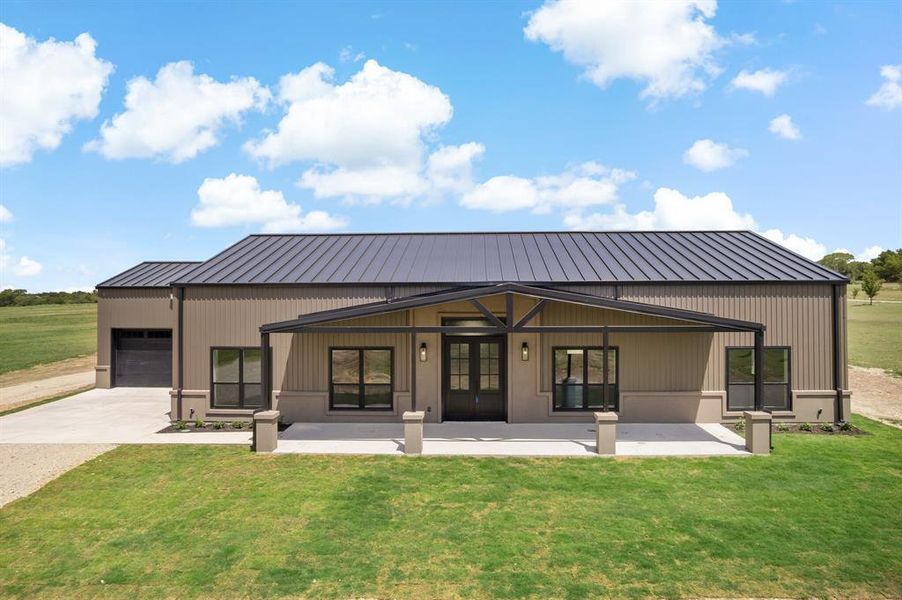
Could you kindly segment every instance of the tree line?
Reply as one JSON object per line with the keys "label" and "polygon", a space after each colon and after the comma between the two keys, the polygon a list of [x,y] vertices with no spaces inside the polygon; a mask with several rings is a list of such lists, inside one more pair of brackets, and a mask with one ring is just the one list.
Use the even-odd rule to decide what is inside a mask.
{"label": "tree line", "polygon": [[872,304],[874,298],[879,292],[884,282],[902,282],[902,248],[895,250],[886,250],[870,261],[856,261],[852,254],[845,252],[836,252],[828,254],[818,261],[818,263],[845,276],[858,285],[851,288],[852,297],[857,296],[858,290],[863,291]]}
{"label": "tree line", "polygon": [[77,291],[75,292],[51,292],[29,293],[23,289],[5,289],[0,292],[0,307],[9,306],[23,306],[57,304],[72,304],[97,303],[97,295],[92,292]]}

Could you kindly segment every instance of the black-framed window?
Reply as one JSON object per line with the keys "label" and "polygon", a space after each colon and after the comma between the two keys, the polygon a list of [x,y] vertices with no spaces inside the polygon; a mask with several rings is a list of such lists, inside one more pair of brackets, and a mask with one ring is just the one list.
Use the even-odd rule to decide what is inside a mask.
{"label": "black-framed window", "polygon": [[[754,395],[754,347],[729,347],[727,351],[727,409],[731,411],[754,410],[755,406]],[[791,410],[791,356],[789,347],[765,347],[763,357],[764,380],[763,395],[763,408],[773,410]]]}
{"label": "black-framed window", "polygon": [[[553,399],[553,407],[555,411],[604,410],[603,351],[602,347],[556,347],[552,349]],[[619,410],[619,396],[618,347],[608,347],[608,409],[615,411]]]}
{"label": "black-framed window", "polygon": [[393,406],[393,348],[330,348],[330,410],[391,410]]}
{"label": "black-framed window", "polygon": [[257,347],[213,347],[211,351],[211,405],[215,408],[259,408],[263,406],[261,349]]}

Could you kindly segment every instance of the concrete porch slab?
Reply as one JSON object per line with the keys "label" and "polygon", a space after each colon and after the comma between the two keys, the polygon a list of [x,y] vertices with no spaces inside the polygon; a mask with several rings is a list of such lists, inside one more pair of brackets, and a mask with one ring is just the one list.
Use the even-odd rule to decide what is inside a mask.
{"label": "concrete porch slab", "polygon": [[[424,455],[473,456],[596,456],[594,423],[550,424],[520,424],[465,422],[424,424]],[[620,424],[617,429],[616,456],[731,456],[748,455],[741,437],[720,424]],[[277,453],[338,454],[403,454],[403,428],[400,423],[296,423],[280,435]]]}

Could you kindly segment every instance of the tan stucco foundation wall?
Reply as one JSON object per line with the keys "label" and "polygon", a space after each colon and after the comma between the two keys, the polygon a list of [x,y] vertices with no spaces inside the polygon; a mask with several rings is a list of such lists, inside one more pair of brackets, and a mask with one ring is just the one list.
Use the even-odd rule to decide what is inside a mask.
{"label": "tan stucco foundation wall", "polygon": [[177,369],[177,300],[174,296],[170,298],[170,289],[100,289],[98,293],[98,298],[96,387],[101,388],[109,388],[112,384],[112,339],[111,330],[116,329],[171,329],[173,334],[173,380]]}

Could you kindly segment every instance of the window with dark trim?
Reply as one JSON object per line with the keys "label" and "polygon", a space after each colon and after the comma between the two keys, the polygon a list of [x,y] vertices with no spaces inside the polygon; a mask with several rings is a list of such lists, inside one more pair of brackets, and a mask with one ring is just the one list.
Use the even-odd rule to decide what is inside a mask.
{"label": "window with dark trim", "polygon": [[330,348],[330,410],[391,410],[393,406],[393,350],[389,348]]}
{"label": "window with dark trim", "polygon": [[211,349],[211,405],[215,408],[259,408],[263,406],[263,398],[261,378],[261,349],[257,347],[220,347]]}
{"label": "window with dark trim", "polygon": [[[754,347],[729,347],[727,351],[727,409],[731,411],[754,410],[755,406],[754,395]],[[790,352],[789,347],[765,347],[763,357],[764,379],[763,396],[763,408],[773,410],[791,410],[791,394],[790,375],[791,371]]]}
{"label": "window with dark trim", "polygon": [[[603,349],[599,347],[556,347],[552,349],[553,407],[555,411],[605,410],[603,394]],[[618,347],[608,347],[608,390],[607,409],[617,411],[619,406]]]}

